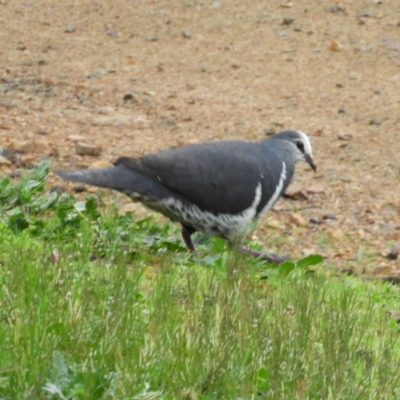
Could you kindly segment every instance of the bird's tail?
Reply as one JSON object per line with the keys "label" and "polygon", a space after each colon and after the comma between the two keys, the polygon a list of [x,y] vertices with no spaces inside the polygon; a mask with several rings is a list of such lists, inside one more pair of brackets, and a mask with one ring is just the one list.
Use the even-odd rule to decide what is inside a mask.
{"label": "bird's tail", "polygon": [[148,200],[165,198],[173,195],[172,191],[160,183],[142,175],[139,173],[128,169],[121,165],[117,165],[106,168],[98,169],[74,170],[55,170],[54,173],[66,181],[86,183],[87,184],[111,189],[119,191],[139,200],[149,199]]}
{"label": "bird's tail", "polygon": [[135,174],[125,168],[116,166],[106,168],[98,169],[74,170],[56,170],[54,173],[67,181],[84,183],[96,186],[108,188],[116,190],[132,189],[137,182],[137,174]]}

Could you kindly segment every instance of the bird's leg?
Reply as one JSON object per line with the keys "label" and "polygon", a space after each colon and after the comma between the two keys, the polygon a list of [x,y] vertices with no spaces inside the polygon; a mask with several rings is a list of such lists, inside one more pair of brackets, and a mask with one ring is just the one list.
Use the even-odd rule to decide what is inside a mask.
{"label": "bird's leg", "polygon": [[195,231],[195,229],[190,227],[187,227],[182,225],[181,233],[184,241],[187,247],[190,252],[195,252],[195,249],[192,241],[191,236]]}
{"label": "bird's leg", "polygon": [[289,256],[285,255],[269,254],[253,249],[250,248],[243,245],[239,245],[237,248],[237,251],[242,254],[250,255],[256,258],[260,258],[264,260],[265,261],[274,263],[279,264],[287,260]]}

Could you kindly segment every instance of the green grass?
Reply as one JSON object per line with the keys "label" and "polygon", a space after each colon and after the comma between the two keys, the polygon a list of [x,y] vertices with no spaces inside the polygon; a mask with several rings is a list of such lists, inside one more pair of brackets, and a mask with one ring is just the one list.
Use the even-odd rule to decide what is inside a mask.
{"label": "green grass", "polygon": [[0,207],[0,399],[268,399],[400,399],[400,353],[397,324],[386,317],[387,310],[400,308],[398,289],[389,285],[335,276],[326,265],[318,266],[312,274],[308,266],[319,258],[310,258],[294,264],[288,263],[278,268],[227,252],[222,241],[213,240],[200,246],[200,255],[191,258],[184,252],[177,228],[171,224],[157,225],[149,218],[137,220],[131,215],[119,216],[114,207],[98,208],[95,197],[81,203],[69,196],[42,193],[46,168],[42,166],[42,172],[14,184],[1,182]]}

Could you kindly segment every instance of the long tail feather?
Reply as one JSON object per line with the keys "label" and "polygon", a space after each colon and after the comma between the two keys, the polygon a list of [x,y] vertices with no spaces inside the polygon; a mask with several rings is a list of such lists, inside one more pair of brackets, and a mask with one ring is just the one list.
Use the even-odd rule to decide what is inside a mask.
{"label": "long tail feather", "polygon": [[155,201],[172,196],[184,202],[185,200],[165,186],[159,182],[155,181],[136,172],[128,169],[121,165],[118,165],[101,169],[71,170],[56,170],[53,172],[66,181],[79,182],[120,191],[137,200],[150,202]]}
{"label": "long tail feather", "polygon": [[108,188],[116,190],[134,189],[137,186],[140,175],[133,173],[125,168],[117,166],[107,167],[109,168],[97,169],[75,170],[57,170],[53,172],[66,181],[76,182],[80,182],[96,186]]}

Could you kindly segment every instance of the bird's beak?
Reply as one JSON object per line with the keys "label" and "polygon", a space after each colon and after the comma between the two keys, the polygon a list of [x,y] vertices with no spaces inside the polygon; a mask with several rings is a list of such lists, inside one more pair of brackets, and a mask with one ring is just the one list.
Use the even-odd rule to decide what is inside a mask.
{"label": "bird's beak", "polygon": [[310,166],[313,170],[315,173],[317,168],[314,162],[312,158],[309,154],[305,154],[305,156],[304,154],[305,160]]}

